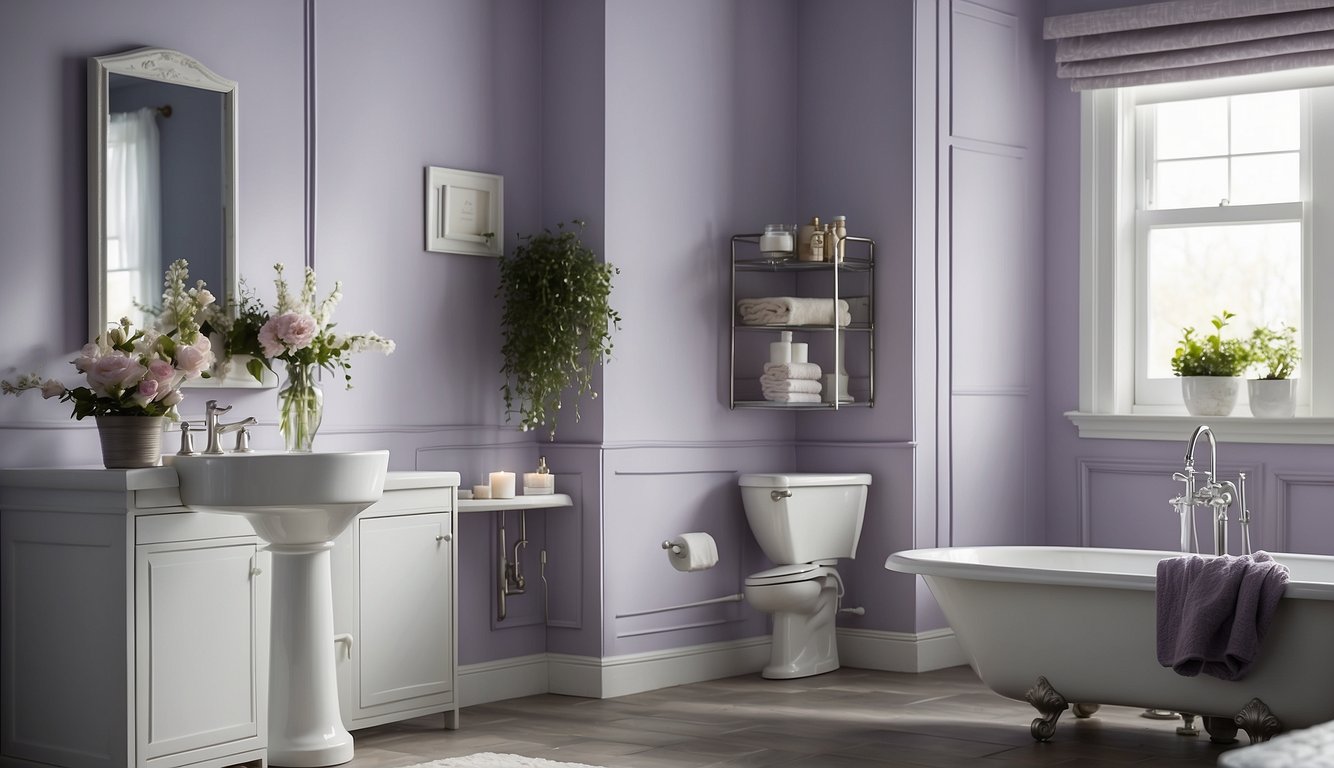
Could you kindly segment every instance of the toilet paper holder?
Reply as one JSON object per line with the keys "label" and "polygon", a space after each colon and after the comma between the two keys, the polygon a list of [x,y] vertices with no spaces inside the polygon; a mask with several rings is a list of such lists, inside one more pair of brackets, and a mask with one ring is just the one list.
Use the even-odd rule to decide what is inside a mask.
{"label": "toilet paper holder", "polygon": [[661,545],[661,548],[670,552],[672,557],[684,557],[684,554],[680,545],[676,544],[669,540],[664,540]]}

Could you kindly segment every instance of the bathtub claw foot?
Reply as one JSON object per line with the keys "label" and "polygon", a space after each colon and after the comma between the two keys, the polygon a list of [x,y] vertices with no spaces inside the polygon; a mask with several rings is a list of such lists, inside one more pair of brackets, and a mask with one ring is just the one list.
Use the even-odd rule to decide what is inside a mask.
{"label": "bathtub claw foot", "polygon": [[1030,727],[1030,733],[1035,740],[1042,742],[1049,741],[1054,734],[1056,723],[1061,713],[1070,707],[1068,700],[1054,689],[1044,676],[1039,676],[1037,683],[1025,693],[1025,700],[1038,710],[1041,716],[1033,720]]}
{"label": "bathtub claw foot", "polygon": [[1226,745],[1236,743],[1235,735],[1238,728],[1237,724],[1232,720],[1224,717],[1204,716],[1203,721],[1204,728],[1209,735],[1212,743]]}
{"label": "bathtub claw foot", "polygon": [[1196,715],[1190,713],[1182,712],[1180,715],[1183,721],[1183,725],[1176,727],[1176,734],[1183,736],[1199,736],[1199,731],[1195,726],[1195,721]]}
{"label": "bathtub claw foot", "polygon": [[1234,724],[1246,732],[1252,744],[1264,742],[1281,732],[1282,728],[1281,723],[1278,719],[1260,699],[1254,697],[1233,719]]}
{"label": "bathtub claw foot", "polygon": [[1083,719],[1090,717],[1100,709],[1100,705],[1096,704],[1078,703],[1073,703],[1071,707],[1072,714],[1077,718]]}

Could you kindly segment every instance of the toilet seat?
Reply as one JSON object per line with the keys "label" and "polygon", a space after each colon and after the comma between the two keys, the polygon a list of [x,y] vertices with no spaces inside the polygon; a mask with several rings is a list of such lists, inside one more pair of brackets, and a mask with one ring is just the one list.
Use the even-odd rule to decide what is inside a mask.
{"label": "toilet seat", "polygon": [[813,563],[783,565],[750,575],[744,582],[745,586],[761,586],[781,584],[805,581],[827,575],[826,571],[836,573],[833,568]]}

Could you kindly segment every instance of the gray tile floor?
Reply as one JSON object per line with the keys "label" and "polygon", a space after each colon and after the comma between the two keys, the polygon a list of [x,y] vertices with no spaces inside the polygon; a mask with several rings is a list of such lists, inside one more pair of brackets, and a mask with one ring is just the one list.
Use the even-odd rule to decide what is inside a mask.
{"label": "gray tile floor", "polygon": [[1213,766],[1224,748],[1210,743],[1207,736],[1184,737],[1174,734],[1179,721],[1157,721],[1140,717],[1141,710],[1105,706],[1089,720],[1062,714],[1053,741],[1041,745],[1030,738],[1028,725],[1036,714],[1029,705],[1000,697],[985,688],[967,666],[915,675],[852,669],[791,681],[763,680],[756,674],[601,700],[543,694],[463,709],[461,731],[442,731],[440,718],[424,718],[355,732],[357,755],[350,768],[396,768],[434,759],[490,751],[612,767],[647,768],[702,768],[706,766],[809,766],[815,768],[910,766],[947,767],[1063,766],[1089,768],[1136,765],[1162,767]]}

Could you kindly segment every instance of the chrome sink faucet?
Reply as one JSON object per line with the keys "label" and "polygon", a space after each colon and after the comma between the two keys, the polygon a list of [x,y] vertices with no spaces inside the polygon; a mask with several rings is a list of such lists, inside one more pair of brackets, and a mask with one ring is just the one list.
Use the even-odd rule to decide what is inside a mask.
{"label": "chrome sink faucet", "polygon": [[[1184,483],[1185,487],[1182,494],[1169,500],[1181,518],[1181,550],[1187,552],[1198,551],[1199,547],[1195,536],[1194,511],[1196,506],[1203,506],[1211,510],[1214,527],[1214,555],[1227,554],[1228,545],[1227,536],[1228,510],[1234,500],[1239,501],[1241,510],[1242,536],[1242,549],[1250,549],[1249,530],[1250,514],[1245,502],[1245,473],[1239,473],[1238,483],[1217,480],[1217,441],[1208,425],[1200,425],[1193,433],[1186,452],[1184,470],[1173,474],[1173,479]],[[1201,436],[1208,438],[1210,457],[1209,469],[1205,473],[1205,485],[1197,487],[1195,463],[1195,450]]]}
{"label": "chrome sink faucet", "polygon": [[247,453],[251,451],[249,447],[247,427],[257,424],[257,420],[253,417],[248,417],[239,421],[225,424],[219,423],[219,416],[231,410],[232,406],[219,406],[216,400],[206,401],[205,426],[207,438],[207,448],[202,452],[206,455],[220,455],[224,453],[219,444],[220,435],[234,431],[238,431],[235,452]]}

